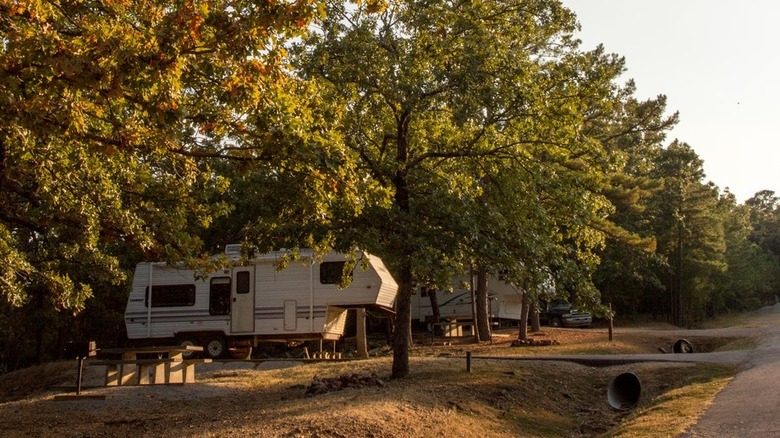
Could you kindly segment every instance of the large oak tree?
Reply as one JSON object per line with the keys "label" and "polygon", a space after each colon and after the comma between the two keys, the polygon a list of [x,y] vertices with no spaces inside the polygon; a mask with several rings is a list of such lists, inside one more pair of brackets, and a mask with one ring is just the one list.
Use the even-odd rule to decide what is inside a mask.
{"label": "large oak tree", "polygon": [[600,142],[583,131],[587,118],[607,111],[619,90],[613,82],[622,71],[622,60],[598,50],[583,53],[572,34],[578,28],[574,15],[555,0],[527,1],[506,0],[469,2],[427,1],[392,1],[380,6],[329,2],[326,16],[299,48],[297,65],[304,76],[327,84],[325,99],[345,107],[342,135],[346,144],[358,158],[365,176],[378,182],[392,197],[390,202],[368,205],[353,222],[351,238],[388,260],[400,285],[394,341],[393,377],[402,377],[409,373],[410,298],[419,283],[436,283],[452,274],[453,268],[475,261],[491,272],[511,270],[516,280],[521,277],[519,266],[537,270],[538,279],[545,264],[554,264],[557,275],[573,284],[589,275],[586,268],[596,261],[591,249],[602,243],[609,203],[600,193],[610,158]]}

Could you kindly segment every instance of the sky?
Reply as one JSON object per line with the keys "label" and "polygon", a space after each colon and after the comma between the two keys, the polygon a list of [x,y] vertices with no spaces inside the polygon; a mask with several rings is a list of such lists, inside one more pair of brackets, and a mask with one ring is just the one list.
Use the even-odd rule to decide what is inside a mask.
{"label": "sky", "polygon": [[633,78],[637,86],[636,97],[644,99],[666,94],[668,115],[678,110],[680,121],[667,137],[666,145],[675,139],[688,143],[704,162],[705,181],[712,181],[723,191],[727,188],[742,203],[760,190],[772,190],[780,197],[780,26],[776,25],[780,14],[780,0],[747,0],[743,2],[692,0],[562,0],[563,4],[576,13],[581,26],[582,50],[591,50],[601,43],[607,51],[624,56],[626,61],[625,79]]}

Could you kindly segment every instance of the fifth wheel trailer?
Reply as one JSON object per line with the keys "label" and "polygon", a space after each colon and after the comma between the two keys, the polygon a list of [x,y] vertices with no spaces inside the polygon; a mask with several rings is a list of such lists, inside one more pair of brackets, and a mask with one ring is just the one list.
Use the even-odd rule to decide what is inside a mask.
{"label": "fifth wheel trailer", "polygon": [[[412,298],[412,319],[422,322],[431,322],[433,314],[430,299],[430,293],[436,293],[441,318],[444,319],[465,321],[473,319],[472,298],[475,285],[469,276],[453,277],[450,283],[450,291],[429,291],[422,287]],[[511,283],[507,283],[491,275],[488,279],[489,313],[492,318],[519,320],[522,306],[522,292]]]}
{"label": "fifth wheel trailer", "polygon": [[343,289],[338,287],[347,258],[344,254],[329,253],[318,259],[311,251],[301,251],[303,262],[291,262],[283,269],[277,270],[278,262],[290,253],[281,251],[261,255],[243,264],[239,263],[240,245],[227,245],[226,253],[234,262],[231,267],[199,276],[195,271],[162,263],[139,263],[136,267],[125,313],[125,324],[130,341],[153,343],[174,342],[178,344],[202,345],[207,356],[217,358],[231,351],[246,350],[261,341],[338,340],[343,335],[348,308],[372,308],[389,311],[393,308],[398,286],[380,259],[364,253],[366,270],[359,261],[353,271],[351,284]]}
{"label": "fifth wheel trailer", "polygon": [[[450,291],[428,291],[422,288],[412,297],[412,319],[422,322],[432,322],[433,314],[429,293],[436,293],[440,316],[443,320],[469,321],[473,320],[473,292],[476,286],[474,283],[476,276],[453,277],[450,283]],[[512,283],[508,283],[496,276],[490,275],[488,279],[488,303],[490,318],[494,320],[502,320],[519,321],[521,317],[523,291]],[[540,286],[539,292],[555,293],[551,282]]]}

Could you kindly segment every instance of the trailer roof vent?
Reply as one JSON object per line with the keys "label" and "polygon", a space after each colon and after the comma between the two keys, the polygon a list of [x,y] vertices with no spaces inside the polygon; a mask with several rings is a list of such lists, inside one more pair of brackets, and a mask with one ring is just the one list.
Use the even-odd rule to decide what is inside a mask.
{"label": "trailer roof vent", "polygon": [[229,256],[240,256],[241,254],[242,244],[227,244],[225,247],[225,254]]}

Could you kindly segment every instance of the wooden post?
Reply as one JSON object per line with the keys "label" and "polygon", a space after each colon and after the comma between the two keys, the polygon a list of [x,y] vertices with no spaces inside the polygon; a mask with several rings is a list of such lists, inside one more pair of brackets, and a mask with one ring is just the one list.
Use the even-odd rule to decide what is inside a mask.
{"label": "wooden post", "polygon": [[612,342],[613,340],[613,320],[612,307],[610,302],[609,306],[609,310],[608,329],[608,333],[609,341]]}
{"label": "wooden post", "polygon": [[357,352],[357,356],[364,359],[369,357],[368,348],[366,325],[366,312],[365,308],[358,308],[356,311],[356,319],[357,329],[356,334]]}
{"label": "wooden post", "polygon": [[76,395],[80,395],[81,391],[82,382],[83,374],[84,357],[79,356],[78,359],[77,381],[76,391]]}
{"label": "wooden post", "polygon": [[471,371],[471,364],[472,354],[471,352],[467,352],[466,355],[466,370],[469,374]]}

